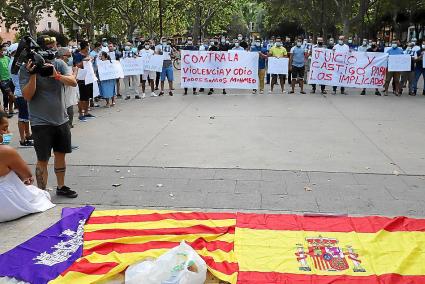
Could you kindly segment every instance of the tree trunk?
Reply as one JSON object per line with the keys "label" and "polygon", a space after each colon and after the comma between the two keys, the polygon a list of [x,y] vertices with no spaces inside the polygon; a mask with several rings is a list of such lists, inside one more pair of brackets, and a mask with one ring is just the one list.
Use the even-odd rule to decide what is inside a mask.
{"label": "tree trunk", "polygon": [[194,24],[192,32],[192,34],[194,41],[199,43],[202,41],[200,32],[200,28],[201,22],[200,24],[201,18],[201,8],[199,4],[199,2],[196,2],[194,14],[195,14]]}
{"label": "tree trunk", "polygon": [[127,33],[127,40],[132,41],[133,37],[133,34],[136,28],[134,24],[128,24]]}
{"label": "tree trunk", "polygon": [[348,18],[344,18],[343,23],[343,34],[344,36],[348,36],[350,31],[350,20]]}
{"label": "tree trunk", "polygon": [[26,19],[28,23],[28,27],[30,36],[35,39],[37,35],[36,36],[37,30],[36,23],[34,18],[32,16],[30,19],[30,17]]}

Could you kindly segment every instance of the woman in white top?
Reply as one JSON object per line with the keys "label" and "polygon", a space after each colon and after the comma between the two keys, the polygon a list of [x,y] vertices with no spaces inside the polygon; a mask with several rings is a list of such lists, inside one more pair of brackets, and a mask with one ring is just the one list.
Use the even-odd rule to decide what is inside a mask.
{"label": "woman in white top", "polygon": [[8,146],[13,136],[9,133],[8,128],[9,124],[7,118],[7,114],[0,108],[0,198],[0,222],[10,221],[32,213],[41,212],[45,211],[55,206],[50,200],[50,196],[48,192],[40,189],[32,185],[34,181],[31,171],[27,165],[14,148]]}

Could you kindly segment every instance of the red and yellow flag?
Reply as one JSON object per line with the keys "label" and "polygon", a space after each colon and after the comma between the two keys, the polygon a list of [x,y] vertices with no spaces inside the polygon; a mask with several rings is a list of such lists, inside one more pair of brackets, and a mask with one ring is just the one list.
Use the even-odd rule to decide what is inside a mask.
{"label": "red and yellow flag", "polygon": [[139,210],[110,210],[93,212],[85,227],[83,253],[83,257],[78,260],[66,271],[59,277],[49,283],[92,283],[107,279],[123,271],[130,265],[146,258],[157,258],[172,248],[178,246],[181,241],[185,241],[194,248],[206,262],[211,273],[218,278],[233,284],[237,282],[237,275],[238,267],[234,251],[234,237],[236,221],[236,213],[209,213]]}
{"label": "red and yellow flag", "polygon": [[307,217],[295,215],[238,214],[235,237],[235,251],[239,266],[238,284],[312,283],[316,284],[335,283],[369,284],[376,283],[384,284],[405,283],[425,283],[425,220],[411,219],[403,217],[395,218],[373,217]]}

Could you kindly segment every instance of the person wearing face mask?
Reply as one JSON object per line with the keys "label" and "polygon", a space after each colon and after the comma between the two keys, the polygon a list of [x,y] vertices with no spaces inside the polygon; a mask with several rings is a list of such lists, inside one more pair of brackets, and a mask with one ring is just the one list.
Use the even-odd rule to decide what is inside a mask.
{"label": "person wearing face mask", "polygon": [[357,51],[358,49],[358,47],[354,42],[352,38],[353,37],[349,37],[348,42],[348,46],[351,51]]}
{"label": "person wearing face mask", "polygon": [[[215,39],[211,39],[210,42],[210,47],[209,45],[208,51],[220,51],[219,47]],[[214,89],[212,88],[210,88],[208,94],[208,95],[212,95],[214,93]],[[224,95],[227,94],[225,89],[223,89],[223,93]]]}
{"label": "person wearing face mask", "polygon": [[[122,55],[116,47],[112,42],[109,42],[108,45],[108,50],[106,51],[108,54],[111,60],[118,60],[120,59]],[[115,89],[117,98],[122,98],[122,96],[120,93],[120,78],[116,79],[116,87]]]}
{"label": "person wearing face mask", "polygon": [[19,83],[19,72],[16,74],[12,74],[11,70],[14,59],[14,55],[15,55],[18,47],[18,43],[13,43],[8,49],[11,58],[9,66],[9,70],[11,77],[12,82],[15,87],[14,89],[15,103],[18,108],[18,126],[20,137],[20,147],[32,147],[34,146],[30,129],[29,116],[28,107],[27,103],[23,97],[22,94]]}
{"label": "person wearing face mask", "polygon": [[[423,63],[424,62],[425,50],[425,42],[421,41],[419,43],[421,46],[420,50],[416,51],[414,59],[416,64],[415,69],[415,73],[414,90],[413,92],[416,96],[418,88],[418,83],[421,76],[422,76],[425,86],[425,67]],[[425,95],[425,89],[424,87],[422,94],[423,95]]]}
{"label": "person wearing face mask", "polygon": [[227,50],[231,49],[231,47],[229,41],[224,37],[226,36],[222,36],[220,41],[219,48],[220,51],[229,51]]}
{"label": "person wearing face mask", "polygon": [[[154,71],[144,70],[144,72],[141,76],[142,96],[143,100],[146,96],[145,92],[146,90],[146,83],[147,81],[150,87],[151,87],[151,92],[150,96],[153,97],[157,97],[156,93],[155,92],[154,78],[156,78],[156,72]],[[153,56],[156,52],[151,48],[155,46],[153,40],[148,40],[150,41],[145,41],[144,48],[139,51],[139,56],[143,58],[144,57],[148,57]]]}
{"label": "person wearing face mask", "polygon": [[412,44],[414,43],[408,43],[404,52],[405,55],[409,55],[411,58],[411,70],[409,71],[402,72],[400,85],[402,90],[408,86],[408,94],[413,96],[414,92],[415,72],[414,73],[415,67],[415,63],[414,59],[415,55],[412,49],[414,45]]}
{"label": "person wearing face mask", "polygon": [[357,51],[362,52],[367,52],[367,51],[369,48],[368,44],[368,40],[367,39],[363,39],[362,44],[362,45],[357,48]]}
{"label": "person wearing face mask", "polygon": [[40,189],[33,185],[34,178],[29,167],[14,148],[8,146],[13,136],[8,130],[8,125],[7,115],[0,107],[0,197],[0,222],[10,221],[32,213],[43,212],[56,206],[50,200],[50,194],[46,191]]}
{"label": "person wearing face mask", "polygon": [[295,46],[291,48],[290,52],[289,63],[289,68],[292,72],[291,89],[290,93],[293,94],[294,92],[295,87],[296,83],[298,83],[300,87],[301,91],[300,92],[301,94],[305,94],[304,89],[304,83],[305,61],[305,50],[303,46],[303,43],[301,39],[298,39]]}
{"label": "person wearing face mask", "polygon": [[[191,36],[190,35],[187,39],[185,46],[184,45],[183,50],[188,50],[192,51],[199,50],[199,48],[195,45],[194,45],[193,41],[193,37]],[[198,95],[196,88],[193,88],[193,95]],[[187,95],[188,88],[184,88],[184,94],[182,95]]]}
{"label": "person wearing face mask", "polygon": [[[379,52],[379,49],[377,44],[374,40],[373,42],[372,40],[370,48],[367,49],[366,52]],[[377,96],[381,96],[381,94],[378,89],[379,88],[375,88],[375,95]],[[366,89],[364,88],[361,93],[360,95],[366,95]]]}
{"label": "person wearing face mask", "polygon": [[[78,104],[78,102],[77,87],[71,86],[64,86],[63,93],[64,94],[65,106],[68,115],[70,128],[74,127],[73,123],[74,111],[74,106]],[[69,73],[73,74],[74,77],[76,77],[78,69],[77,67],[69,66],[68,64],[69,60],[72,56],[71,51],[67,48],[59,48],[57,54],[58,59],[63,61],[66,65],[67,64],[69,69]]]}
{"label": "person wearing face mask", "polygon": [[0,89],[3,94],[3,98],[4,108],[8,110],[8,116],[9,118],[13,117],[14,113],[13,100],[14,102],[13,89],[13,85],[10,77],[9,66],[11,60],[9,56],[7,56],[7,46],[1,46],[0,49]]}
{"label": "person wearing face mask", "polygon": [[420,42],[419,44],[416,38],[412,38],[411,42],[412,42],[413,45],[412,50],[415,53],[421,49],[421,47]]}
{"label": "person wearing face mask", "polygon": [[[338,40],[338,44],[334,45],[332,49],[332,50],[336,52],[345,53],[351,51],[348,45],[344,43],[345,37],[342,35],[341,35]],[[345,87],[341,87],[341,94],[347,95],[347,93],[345,91]],[[337,86],[333,86],[333,95],[336,95]]]}
{"label": "person wearing face mask", "polygon": [[[251,52],[258,52],[259,56],[258,68],[259,86],[260,94],[264,93],[265,82],[266,68],[266,61],[268,52],[266,48],[262,47],[260,38],[256,37],[254,42],[254,46],[251,47]],[[257,90],[253,90],[253,94],[257,94]]]}
{"label": "person wearing face mask", "polygon": [[[31,60],[20,67],[19,74],[19,82],[22,93],[28,104],[30,116],[31,127],[37,159],[36,170],[36,178],[38,187],[44,190],[47,188],[48,176],[48,166],[52,151],[53,149],[54,157],[54,169],[57,183],[56,194],[70,198],[76,198],[78,194],[65,185],[66,163],[66,154],[72,153],[71,139],[71,135],[68,116],[66,112],[63,90],[64,86],[77,86],[77,82],[67,65],[61,60],[55,59],[49,63],[53,65],[53,75],[50,77],[43,77],[33,72],[35,67]],[[81,42],[81,52],[88,57],[88,42]],[[78,62],[74,57],[75,65],[82,66],[82,61]],[[83,95],[80,89],[80,100]]]}
{"label": "person wearing face mask", "polygon": [[109,52],[108,46],[108,42],[106,38],[102,38],[102,43],[101,50],[99,51]]}
{"label": "person wearing face mask", "polygon": [[[326,48],[324,44],[324,41],[322,37],[318,37],[317,40],[317,44],[312,47],[312,49],[321,48]],[[321,94],[327,94],[326,90],[325,89],[325,85],[320,85],[321,89]],[[315,93],[316,91],[316,84],[312,84],[312,89],[311,93]],[[311,52],[309,57],[310,59],[311,61]],[[310,60],[309,65],[311,62]]]}
{"label": "person wearing face mask", "polygon": [[164,90],[165,82],[166,78],[168,80],[169,90],[169,96],[173,96],[173,91],[172,93],[173,87],[174,75],[171,57],[172,57],[174,51],[172,47],[168,42],[170,42],[165,37],[161,39],[161,44],[157,45],[155,49],[156,53],[164,56],[163,66],[160,79],[161,79],[161,89],[159,95],[159,96],[163,96],[164,94]]}
{"label": "person wearing face mask", "polygon": [[[282,41],[282,46],[288,51],[290,51],[294,45],[293,44],[290,37],[286,37],[285,41],[283,43]],[[292,79],[292,72],[290,69],[289,71],[290,67],[288,70],[288,85],[292,86],[291,85]],[[304,46],[303,47],[304,49]]]}
{"label": "person wearing face mask", "polygon": [[249,46],[247,42],[248,41],[245,41],[243,36],[241,35],[243,34],[238,34],[237,38],[239,42],[239,46],[243,48],[243,50],[249,50]]}
{"label": "person wearing face mask", "polygon": [[[280,58],[287,57],[287,50],[283,47],[282,42],[280,37],[277,37],[275,46],[270,49],[268,55],[268,57],[273,57]],[[277,82],[277,78],[279,77],[279,79],[281,87],[281,91],[283,94],[286,93],[285,89],[285,85],[286,75],[284,74],[272,74],[272,78],[271,85],[270,93],[273,93],[274,86]]]}
{"label": "person wearing face mask", "polygon": [[[141,99],[139,85],[140,87],[140,75],[128,75],[124,77],[123,81],[124,85],[124,91],[126,94],[125,100],[129,100],[131,97],[131,93],[135,93],[135,99],[137,100]],[[133,50],[131,42],[126,42],[124,48],[123,54],[123,58],[136,58],[138,57],[138,53]]]}
{"label": "person wearing face mask", "polygon": [[[269,52],[272,47],[274,46],[275,42],[275,38],[273,35],[267,43],[266,47],[268,52]],[[270,84],[270,79],[271,77],[269,73],[267,73],[266,78],[266,84]],[[268,62],[266,60],[266,68]]]}
{"label": "person wearing face mask", "polygon": [[[401,95],[400,80],[400,72],[391,72],[387,71],[385,83],[384,87],[385,91],[384,92],[384,96],[388,96],[388,89],[391,81],[392,79],[395,87],[395,93],[396,97]],[[386,54],[387,53],[391,56],[403,55],[403,51],[402,49],[398,47],[398,44],[396,40],[393,40],[392,43],[391,48],[387,50]]]}

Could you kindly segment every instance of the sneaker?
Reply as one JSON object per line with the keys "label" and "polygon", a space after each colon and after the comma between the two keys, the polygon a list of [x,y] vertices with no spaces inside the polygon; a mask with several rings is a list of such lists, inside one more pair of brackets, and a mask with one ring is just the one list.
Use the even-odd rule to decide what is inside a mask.
{"label": "sneaker", "polygon": [[156,93],[154,92],[153,92],[149,95],[152,97],[157,97]]}
{"label": "sneaker", "polygon": [[257,90],[254,89],[252,92],[252,94],[257,94]]}
{"label": "sneaker", "polygon": [[78,117],[79,121],[82,122],[87,122],[87,120],[85,116],[82,115]]}
{"label": "sneaker", "polygon": [[362,89],[362,92],[359,94],[363,96],[366,94],[364,89],[363,91]]}
{"label": "sneaker", "polygon": [[311,94],[315,94],[316,90],[314,89],[313,88],[310,92]]}
{"label": "sneaker", "polygon": [[[291,90],[289,93],[290,94],[294,94],[294,91]],[[283,91],[282,90],[282,92],[283,92]]]}
{"label": "sneaker", "polygon": [[328,93],[326,92],[328,91],[324,90],[320,93],[323,94],[324,94],[324,95]]}
{"label": "sneaker", "polygon": [[184,91],[183,96],[186,96],[187,94],[187,92],[185,92]]}
{"label": "sneaker", "polygon": [[129,100],[131,98],[130,95],[127,95],[125,98],[125,100]]}
{"label": "sneaker", "polygon": [[337,94],[335,90],[334,92],[333,90],[332,95],[336,95]]}
{"label": "sneaker", "polygon": [[58,188],[56,189],[56,193],[57,195],[66,197],[71,198],[75,198],[79,195],[74,191],[69,188],[70,187],[64,186],[60,188]]}
{"label": "sneaker", "polygon": [[260,90],[259,94],[262,94],[260,95],[264,94],[264,91],[263,90]]}
{"label": "sneaker", "polygon": [[228,95],[227,94],[226,90],[223,90],[222,94],[224,95]]}
{"label": "sneaker", "polygon": [[138,94],[137,96],[136,94],[135,99],[141,99],[141,98]]}
{"label": "sneaker", "polygon": [[204,88],[200,88],[199,91],[200,92],[204,92]]}
{"label": "sneaker", "polygon": [[286,90],[282,90],[282,94],[286,94],[287,93]]}
{"label": "sneaker", "polygon": [[164,94],[165,93],[161,91],[159,94],[159,96],[163,96]]}
{"label": "sneaker", "polygon": [[274,92],[271,90],[269,90],[268,93],[271,94]]}
{"label": "sneaker", "polygon": [[375,91],[375,95],[377,96],[381,96],[381,93],[379,91]]}
{"label": "sneaker", "polygon": [[31,136],[26,137],[26,140],[31,141],[35,140],[33,139],[33,135],[29,135]]}
{"label": "sneaker", "polygon": [[142,93],[142,97],[140,98],[145,99],[146,96],[145,93]]}
{"label": "sneaker", "polygon": [[87,119],[92,119],[97,118],[95,116],[89,113],[87,113],[84,117]]}
{"label": "sneaker", "polygon": [[169,93],[169,96],[173,96],[173,92],[171,90]]}
{"label": "sneaker", "polygon": [[26,141],[21,142],[23,141],[18,142],[20,143],[20,147],[23,148],[33,147],[34,145],[34,143],[33,142],[29,140],[24,140]]}
{"label": "sneaker", "polygon": [[157,86],[153,89],[155,90],[159,90],[158,86]]}
{"label": "sneaker", "polygon": [[96,103],[95,105],[94,103],[94,107],[100,107],[100,105]]}
{"label": "sneaker", "polygon": [[343,95],[348,95],[348,93],[346,93],[345,91],[340,93]]}

